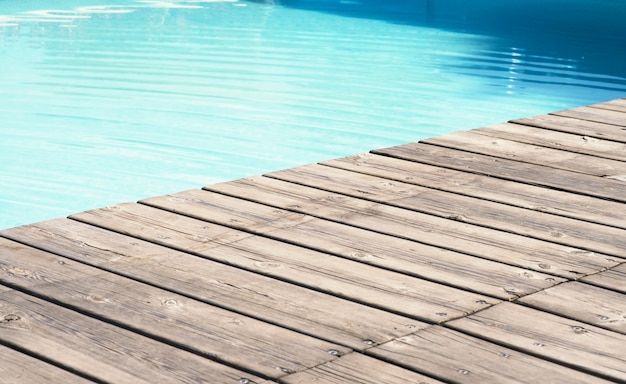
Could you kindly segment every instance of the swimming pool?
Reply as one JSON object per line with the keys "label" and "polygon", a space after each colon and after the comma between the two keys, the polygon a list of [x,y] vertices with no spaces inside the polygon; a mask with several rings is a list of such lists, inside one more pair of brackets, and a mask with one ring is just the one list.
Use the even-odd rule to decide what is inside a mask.
{"label": "swimming pool", "polygon": [[507,120],[626,96],[626,2],[605,0],[512,0],[504,1],[418,0],[164,1],[102,0],[0,1],[0,229],[66,215],[70,213],[328,159]]}

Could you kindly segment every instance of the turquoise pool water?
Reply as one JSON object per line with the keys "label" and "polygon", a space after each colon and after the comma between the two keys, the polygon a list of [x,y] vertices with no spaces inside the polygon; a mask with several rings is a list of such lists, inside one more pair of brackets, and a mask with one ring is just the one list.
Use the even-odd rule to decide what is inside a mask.
{"label": "turquoise pool water", "polygon": [[444,133],[626,96],[626,0],[510,0],[494,1],[428,0],[318,0],[266,1],[0,0],[0,229],[67,215],[79,211],[323,160],[417,140]]}

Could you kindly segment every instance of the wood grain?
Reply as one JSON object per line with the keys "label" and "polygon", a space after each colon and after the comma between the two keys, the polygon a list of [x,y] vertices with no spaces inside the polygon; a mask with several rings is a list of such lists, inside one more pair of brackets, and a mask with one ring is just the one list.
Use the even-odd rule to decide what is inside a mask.
{"label": "wood grain", "polygon": [[577,119],[603,123],[622,127],[626,127],[626,113],[619,111],[594,107],[580,107],[571,109],[552,113],[552,114],[562,116],[577,118]]}
{"label": "wood grain", "polygon": [[[211,244],[203,249],[205,243],[194,238],[195,232],[187,232],[185,228],[195,228],[202,225],[199,220],[182,216],[177,225],[167,229],[168,221],[158,222],[159,210],[146,206],[134,204],[125,204],[118,206],[71,215],[76,220],[110,228],[140,238],[178,249],[193,250],[195,254],[217,261],[279,279],[411,317],[423,321],[440,322],[482,309],[497,301],[488,297],[464,291],[345,259],[266,238],[254,236],[217,248]],[[130,226],[140,225],[141,231],[130,231]],[[149,229],[154,223],[158,228],[158,235]]]}
{"label": "wood grain", "polygon": [[358,353],[351,353],[336,360],[306,371],[287,376],[281,379],[281,383],[290,384],[339,384],[343,383],[362,384],[404,384],[408,383],[423,384],[443,384],[443,382],[433,379],[429,377]]}
{"label": "wood grain", "polygon": [[607,383],[609,382],[520,352],[445,328],[434,326],[366,351],[367,353],[384,360],[437,378],[443,381],[457,383],[495,384],[524,383]]}
{"label": "wood grain", "polygon": [[223,308],[241,313],[277,325],[360,350],[371,347],[363,341],[369,340],[380,343],[411,332],[426,325],[417,321],[274,279],[167,248],[68,219],[59,219],[2,231],[2,235],[20,242],[118,274],[149,283]]}
{"label": "wood grain", "polygon": [[15,290],[11,288],[0,284],[0,294],[2,294],[6,292],[11,292]]}
{"label": "wood grain", "polygon": [[[335,358],[329,351],[335,351],[339,354],[347,353],[348,349],[232,312],[203,303],[172,292],[166,291],[58,256],[25,246],[10,252],[2,252],[0,262],[0,281],[18,287],[53,302],[64,305],[153,338],[243,369],[273,378],[315,366]],[[11,240],[0,239],[0,244],[5,244]]]}
{"label": "wood grain", "polygon": [[601,103],[591,105],[588,107],[604,109],[620,112],[622,112],[626,113],[626,99],[615,99],[617,100],[613,100]]}
{"label": "wood grain", "polygon": [[0,377],[2,382],[16,384],[35,384],[66,383],[87,384],[93,382],[38,359],[1,345],[0,346]]}
{"label": "wood grain", "polygon": [[521,162],[596,176],[607,177],[613,177],[626,176],[626,162],[574,152],[562,149],[557,149],[515,141],[510,138],[503,138],[483,134],[479,129],[470,131],[461,131],[450,134],[422,140],[423,143],[501,158]]}
{"label": "wood grain", "polygon": [[564,116],[552,115],[541,115],[527,118],[512,120],[511,123],[519,124],[543,128],[601,139],[610,140],[622,143],[626,143],[626,131],[622,128],[613,125],[577,119]]}
{"label": "wood grain", "polygon": [[509,123],[501,123],[473,130],[472,132],[495,138],[511,140],[517,142],[575,153],[621,161],[626,161],[626,144],[589,136],[572,134],[522,125]]}
{"label": "wood grain", "polygon": [[548,214],[460,195],[400,182],[390,182],[386,179],[313,164],[286,170],[270,173],[269,177],[300,184],[350,196],[446,218],[453,218],[468,223],[514,233],[547,241],[617,256],[626,257],[626,230]]}
{"label": "wood grain", "polygon": [[[0,338],[3,344],[14,346],[61,367],[66,367],[85,376],[94,378],[103,382],[120,384],[181,383],[237,383],[243,378],[256,382],[262,381],[257,377],[139,335],[34,297],[16,291],[0,295],[0,318],[6,319],[8,315],[15,320],[0,322]],[[45,377],[52,369],[33,372],[33,376]],[[73,382],[80,382],[79,378],[72,377]],[[17,367],[0,368],[12,370]]]}
{"label": "wood grain", "polygon": [[599,286],[617,291],[622,293],[626,293],[626,264],[621,264],[621,265],[614,267],[609,270],[588,276],[581,280]]}
{"label": "wood grain", "polygon": [[[225,225],[282,240],[297,245],[333,254],[345,258],[385,268],[461,288],[509,300],[555,284],[564,280],[554,276],[487,260],[408,240],[309,216],[297,222],[281,220],[284,213],[277,213],[275,208],[207,191],[192,190],[171,195],[142,200],[142,203]],[[266,226],[274,219],[274,229],[270,229]]]}
{"label": "wood grain", "polygon": [[465,318],[448,323],[453,328],[512,348],[556,361],[566,365],[591,372],[622,382],[626,380],[626,335],[614,332],[578,321],[568,319],[511,303],[503,303],[489,309]]}
{"label": "wood grain", "polygon": [[626,229],[626,221],[623,214],[623,204],[606,200],[538,186],[494,178],[488,176],[454,170],[436,166],[391,158],[370,153],[364,153],[348,157],[326,161],[322,165],[343,169],[402,182],[441,190],[507,204],[523,208],[597,223]]}
{"label": "wood grain", "polygon": [[205,187],[209,190],[237,197],[237,196],[278,208],[303,213],[330,220],[447,249],[542,272],[568,278],[578,278],[619,264],[621,259],[526,237],[469,224],[456,220],[442,218],[316,189],[265,177],[251,177],[232,182],[217,184]]}
{"label": "wood grain", "polygon": [[411,143],[404,145],[372,151],[377,154],[449,168],[514,181],[543,186],[565,191],[622,202],[626,202],[626,185],[623,181],[583,174],[576,172],[542,166],[458,150],[420,143]]}
{"label": "wood grain", "polygon": [[522,298],[520,302],[541,310],[577,320],[618,332],[626,334],[626,294],[605,289],[578,282],[568,282]]}

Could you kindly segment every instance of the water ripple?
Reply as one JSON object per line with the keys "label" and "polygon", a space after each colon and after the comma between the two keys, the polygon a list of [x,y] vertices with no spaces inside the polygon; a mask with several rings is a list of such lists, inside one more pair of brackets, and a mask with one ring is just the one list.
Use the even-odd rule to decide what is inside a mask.
{"label": "water ripple", "polygon": [[[337,0],[276,2],[214,1],[115,1],[109,6],[68,0],[55,2],[57,9],[37,10],[31,1],[0,3],[0,228],[41,220],[91,208],[318,161],[510,119],[623,96],[626,86],[624,37],[607,29],[606,35],[591,36],[584,31],[516,34],[510,31],[484,28],[485,20],[474,24],[447,9],[426,15],[416,0],[343,4]],[[473,2],[478,8],[490,2]]]}

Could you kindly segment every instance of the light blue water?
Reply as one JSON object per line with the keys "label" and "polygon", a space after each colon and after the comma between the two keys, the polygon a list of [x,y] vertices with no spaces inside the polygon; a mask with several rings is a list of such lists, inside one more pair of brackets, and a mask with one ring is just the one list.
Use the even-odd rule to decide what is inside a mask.
{"label": "light blue water", "polygon": [[626,96],[626,0],[502,0],[498,2],[479,0],[372,0],[212,1],[0,0],[0,229],[66,215],[88,209],[128,201],[399,144],[449,132]]}

